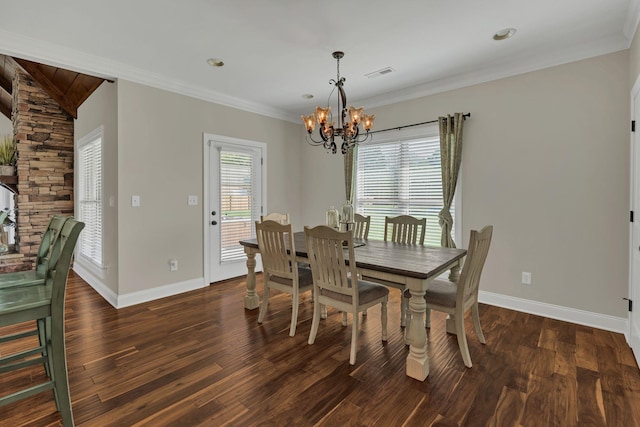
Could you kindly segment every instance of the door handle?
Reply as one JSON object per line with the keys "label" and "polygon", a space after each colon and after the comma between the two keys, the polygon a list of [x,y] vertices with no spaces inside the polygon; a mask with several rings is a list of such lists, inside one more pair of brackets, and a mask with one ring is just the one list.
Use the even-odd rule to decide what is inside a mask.
{"label": "door handle", "polygon": [[211,214],[211,215],[215,216],[216,215],[216,211],[212,211]]}
{"label": "door handle", "polygon": [[215,221],[211,221],[211,225],[217,225],[217,221],[213,220]]}

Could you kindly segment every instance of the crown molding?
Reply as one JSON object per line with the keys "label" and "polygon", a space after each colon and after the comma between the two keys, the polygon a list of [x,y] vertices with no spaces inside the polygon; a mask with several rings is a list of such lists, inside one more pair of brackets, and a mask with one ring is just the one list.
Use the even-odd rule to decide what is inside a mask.
{"label": "crown molding", "polygon": [[[108,79],[119,78],[248,112],[299,124],[299,116],[283,110],[237,98],[195,86],[182,81],[170,79],[155,73],[151,73],[123,63],[84,53],[58,45],[0,30],[0,53],[67,69]],[[455,75],[424,84],[406,88],[376,96],[357,99],[353,101],[366,105],[368,109],[397,103],[530,72],[627,49],[630,43],[629,37],[621,36],[603,40],[598,43],[575,47],[569,54],[565,52],[550,56],[548,52],[529,56],[526,62],[513,65],[507,63],[497,64],[482,69]],[[625,26],[625,34],[636,28],[640,19],[640,0],[630,0],[630,14]]]}
{"label": "crown molding", "polygon": [[185,82],[170,79],[155,73],[151,73],[123,63],[84,53],[55,44],[31,38],[0,30],[0,53],[75,71],[111,80],[118,78],[184,95],[225,106],[278,119],[295,122],[299,121],[286,112],[272,107],[244,100],[192,85]]}
{"label": "crown molding", "polygon": [[624,24],[623,28],[623,32],[628,41],[627,47],[630,47],[634,37],[637,30],[638,25],[640,21],[640,0],[630,0],[628,10],[627,17]]}
{"label": "crown molding", "polygon": [[368,109],[397,103],[484,83],[544,69],[628,49],[627,41],[621,37],[612,37],[599,43],[582,46],[578,46],[569,53],[563,52],[550,56],[546,53],[529,56],[526,62],[519,62],[515,64],[501,63],[483,69],[455,75],[420,85],[413,86],[384,94],[355,100],[359,103],[366,105]]}

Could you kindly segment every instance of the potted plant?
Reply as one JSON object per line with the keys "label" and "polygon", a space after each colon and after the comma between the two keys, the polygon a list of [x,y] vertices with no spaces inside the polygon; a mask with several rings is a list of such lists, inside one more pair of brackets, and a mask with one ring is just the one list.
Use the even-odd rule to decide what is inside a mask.
{"label": "potted plant", "polygon": [[6,134],[0,138],[0,175],[14,175],[15,171],[15,165],[14,167],[16,149],[16,145],[13,139],[10,135]]}

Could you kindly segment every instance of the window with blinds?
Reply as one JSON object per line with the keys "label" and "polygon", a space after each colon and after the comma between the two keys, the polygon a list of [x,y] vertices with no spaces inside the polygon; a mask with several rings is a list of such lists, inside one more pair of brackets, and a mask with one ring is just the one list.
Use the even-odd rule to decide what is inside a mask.
{"label": "window with blinds", "polygon": [[244,251],[244,247],[239,244],[240,240],[252,239],[255,235],[253,224],[260,216],[260,180],[258,175],[260,171],[260,153],[257,149],[253,152],[246,152],[223,148],[220,152],[220,163],[221,231],[220,235],[221,241],[220,263],[243,261],[247,259]]}
{"label": "window with blinds", "polygon": [[[365,216],[371,215],[369,238],[383,240],[385,216],[410,215],[421,218],[427,217],[425,244],[439,246],[441,242],[441,232],[438,215],[443,206],[439,136],[362,145],[358,147],[356,171],[355,201],[354,205],[355,211]],[[455,206],[451,206],[451,213],[454,218]]]}
{"label": "window with blinds", "polygon": [[102,248],[102,212],[103,208],[102,197],[102,131],[97,135],[93,134],[80,141],[78,147],[78,175],[77,179],[78,185],[78,199],[77,216],[79,220],[85,223],[85,227],[80,235],[78,249],[80,255],[88,259],[99,268],[103,267]]}

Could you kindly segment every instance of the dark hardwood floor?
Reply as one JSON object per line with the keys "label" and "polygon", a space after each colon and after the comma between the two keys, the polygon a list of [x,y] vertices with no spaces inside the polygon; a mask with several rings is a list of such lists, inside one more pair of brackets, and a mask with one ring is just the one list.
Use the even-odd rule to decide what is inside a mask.
{"label": "dark hardwood floor", "polygon": [[[329,317],[321,323],[315,345],[307,345],[313,307],[307,294],[301,304],[296,337],[289,337],[290,299],[288,295],[274,295],[263,325],[257,325],[258,310],[243,309],[244,279],[239,279],[137,306],[115,310],[72,271],[67,292],[67,354],[71,394],[75,421],[78,426],[282,426],[287,425],[430,426],[640,426],[640,372],[623,335],[481,304],[480,313],[487,344],[480,345],[467,318],[467,334],[474,368],[464,368],[455,337],[444,333],[444,315],[434,312],[427,342],[432,371],[424,383],[405,377],[405,359],[408,352],[399,323],[399,292],[392,289],[389,307],[389,338],[386,344],[380,342],[380,310],[371,309],[361,325],[356,366],[349,366],[350,326],[342,328],[339,314],[330,308]],[[0,426],[47,426],[60,424],[51,392],[0,408]],[[0,377],[0,395],[42,377],[43,369],[39,366]],[[0,351],[7,354],[6,344]],[[259,292],[262,278],[258,276]]]}

